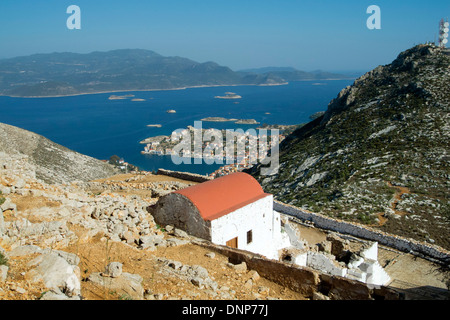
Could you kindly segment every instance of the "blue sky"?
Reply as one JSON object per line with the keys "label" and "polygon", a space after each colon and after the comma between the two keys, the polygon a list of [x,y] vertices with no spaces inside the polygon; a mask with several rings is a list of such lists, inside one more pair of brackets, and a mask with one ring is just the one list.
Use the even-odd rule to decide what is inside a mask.
{"label": "blue sky", "polygon": [[[69,52],[84,53],[126,48],[139,48],[152,50],[163,55],[187,57],[199,62],[214,61],[235,70],[269,66],[289,66],[308,71],[319,69],[334,71],[349,70],[368,71],[379,65],[388,64],[402,51],[416,44],[434,40],[437,34],[439,20],[450,16],[450,1],[438,0],[423,1],[389,0],[342,0],[305,0],[163,0],[154,1],[140,0],[113,1],[97,0],[36,0],[32,1],[16,0],[0,0],[0,58],[5,58],[36,53]],[[70,30],[66,27],[67,7],[73,4],[81,7],[81,30]],[[365,12],[370,5],[378,5],[381,10],[381,30],[369,30],[365,24],[370,15]]]}

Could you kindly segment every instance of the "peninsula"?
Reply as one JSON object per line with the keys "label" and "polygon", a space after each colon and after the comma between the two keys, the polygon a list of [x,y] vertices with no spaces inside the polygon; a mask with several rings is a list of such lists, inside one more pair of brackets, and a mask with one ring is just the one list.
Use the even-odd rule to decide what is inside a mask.
{"label": "peninsula", "polygon": [[[218,157],[224,160],[229,160],[230,155],[225,155],[223,148],[227,143],[226,139],[227,135],[227,130],[197,128],[190,126],[177,133],[173,132],[171,136],[160,136],[150,137],[140,142],[145,145],[144,149],[140,154],[149,154],[163,156],[179,156],[189,158],[201,158],[215,161]],[[238,142],[244,145],[249,145],[249,140],[252,134],[248,132],[235,132],[234,135]],[[180,138],[185,136],[190,136],[191,148],[184,149],[180,152],[175,149],[179,142]],[[249,168],[251,166],[250,161],[250,151],[246,148],[244,158],[239,158],[237,162],[240,166]],[[201,147],[199,151],[195,145],[195,137],[198,136],[204,137],[206,133],[215,137],[211,141],[206,140],[201,142]],[[271,136],[265,133],[257,137],[257,144],[262,136],[265,143],[271,143]],[[284,133],[279,133],[278,142],[281,142],[285,137]],[[223,141],[217,141],[216,137],[222,137]],[[234,155],[238,156],[236,149]]]}
{"label": "peninsula", "polygon": [[140,144],[144,144],[159,143],[164,140],[169,139],[171,138],[169,136],[159,135],[161,136],[150,137],[145,139],[141,141],[140,140]]}

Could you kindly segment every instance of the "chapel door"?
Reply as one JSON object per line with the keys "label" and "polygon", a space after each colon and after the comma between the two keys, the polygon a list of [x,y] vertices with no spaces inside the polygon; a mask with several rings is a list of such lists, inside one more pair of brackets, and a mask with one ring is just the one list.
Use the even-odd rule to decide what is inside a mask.
{"label": "chapel door", "polygon": [[232,248],[238,248],[238,238],[236,238],[238,237],[234,238],[226,242],[226,245]]}

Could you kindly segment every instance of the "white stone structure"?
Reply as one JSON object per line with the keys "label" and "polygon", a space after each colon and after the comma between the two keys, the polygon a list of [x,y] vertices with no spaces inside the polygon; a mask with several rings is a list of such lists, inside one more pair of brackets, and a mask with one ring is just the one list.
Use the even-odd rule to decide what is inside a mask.
{"label": "white stone structure", "polygon": [[390,277],[378,262],[378,242],[374,242],[357,254],[354,254],[348,264],[342,262],[338,262],[333,255],[327,253],[310,251],[304,251],[293,257],[293,262],[301,266],[307,266],[325,273],[332,275],[344,277],[351,279],[360,281],[370,285],[379,286],[386,285],[391,281]]}
{"label": "white stone structure", "polygon": [[158,224],[165,225],[171,225],[184,230],[190,234],[210,241],[216,244],[228,246],[260,254],[270,259],[279,259],[279,250],[290,245],[289,236],[281,231],[281,224],[280,213],[273,211],[273,195],[264,193],[258,182],[251,176],[245,173],[238,172],[177,191],[162,197],[158,202],[153,212],[153,216]]}

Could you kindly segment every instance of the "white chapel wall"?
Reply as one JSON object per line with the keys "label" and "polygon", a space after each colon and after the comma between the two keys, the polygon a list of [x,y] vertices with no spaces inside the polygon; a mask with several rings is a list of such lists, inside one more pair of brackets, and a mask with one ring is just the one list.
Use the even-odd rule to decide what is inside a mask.
{"label": "white chapel wall", "polygon": [[[276,244],[280,244],[281,222],[279,214],[274,214],[273,209],[273,196],[269,195],[252,203],[251,203],[215,220],[211,221],[211,241],[216,244],[222,245],[226,245],[226,242],[238,236],[238,249],[245,250],[261,254],[271,259],[278,259],[278,254]],[[247,233],[252,230],[252,241],[247,244]]]}

